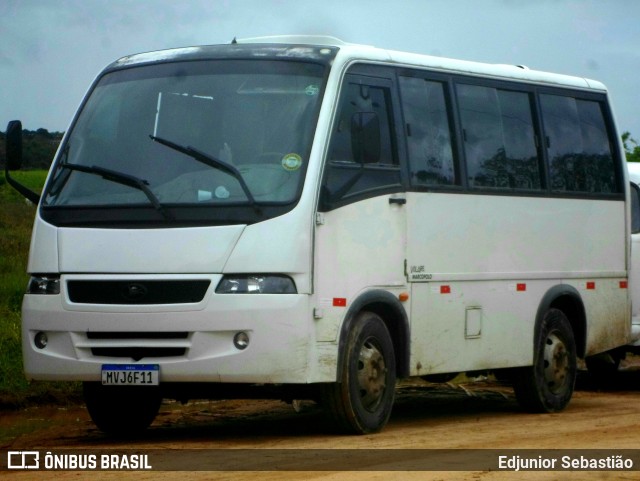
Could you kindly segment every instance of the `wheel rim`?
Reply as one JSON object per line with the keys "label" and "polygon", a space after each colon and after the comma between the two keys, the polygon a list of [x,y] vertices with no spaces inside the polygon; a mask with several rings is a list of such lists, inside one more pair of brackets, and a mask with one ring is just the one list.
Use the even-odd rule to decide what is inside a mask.
{"label": "wheel rim", "polygon": [[381,402],[386,388],[386,378],[387,370],[383,354],[377,346],[368,338],[362,345],[359,355],[357,377],[361,403],[366,410],[373,412]]}
{"label": "wheel rim", "polygon": [[544,351],[544,378],[547,386],[552,393],[556,394],[564,389],[565,383],[569,376],[570,365],[569,362],[569,355],[565,343],[554,333],[550,333],[546,339]]}

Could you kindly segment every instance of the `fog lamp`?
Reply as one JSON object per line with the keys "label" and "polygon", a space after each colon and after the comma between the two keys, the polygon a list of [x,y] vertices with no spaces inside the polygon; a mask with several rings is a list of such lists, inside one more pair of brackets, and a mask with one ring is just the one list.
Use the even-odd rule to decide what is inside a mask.
{"label": "fog lamp", "polygon": [[249,344],[249,337],[247,333],[245,332],[240,332],[236,333],[233,340],[234,344],[235,347],[239,350],[243,350],[247,348]]}
{"label": "fog lamp", "polygon": [[44,332],[38,332],[34,338],[34,342],[35,346],[39,349],[43,349],[47,346],[48,342],[48,337],[46,333]]}

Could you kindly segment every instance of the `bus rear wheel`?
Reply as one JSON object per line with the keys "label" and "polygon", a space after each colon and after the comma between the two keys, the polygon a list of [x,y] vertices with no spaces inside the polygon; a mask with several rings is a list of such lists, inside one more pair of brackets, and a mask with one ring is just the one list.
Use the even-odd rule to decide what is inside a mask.
{"label": "bus rear wheel", "polygon": [[115,436],[135,435],[140,433],[150,426],[158,413],[162,399],[159,388],[144,386],[104,386],[98,382],[83,382],[83,389],[84,400],[88,411],[93,421],[100,430],[107,434]]}
{"label": "bus rear wheel", "polygon": [[521,368],[515,373],[513,382],[516,398],[521,406],[530,412],[555,412],[563,410],[568,404],[573,393],[577,372],[577,362],[575,342],[572,329],[566,315],[560,310],[552,308],[545,313],[535,342],[534,361],[533,366]]}
{"label": "bus rear wheel", "polygon": [[365,434],[380,431],[387,422],[391,413],[395,395],[396,370],[393,344],[386,326],[379,316],[370,312],[362,312],[356,318],[348,335],[339,382],[325,385],[322,392],[323,404],[328,413],[336,423],[341,431],[354,434]]}

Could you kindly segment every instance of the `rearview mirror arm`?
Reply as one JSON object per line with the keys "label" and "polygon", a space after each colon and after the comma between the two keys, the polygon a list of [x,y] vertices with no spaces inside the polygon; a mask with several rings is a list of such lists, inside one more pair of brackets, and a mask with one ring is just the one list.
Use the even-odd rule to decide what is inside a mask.
{"label": "rearview mirror arm", "polygon": [[8,168],[5,168],[5,177],[9,185],[12,187],[28,200],[34,204],[38,205],[40,201],[40,195],[39,195],[21,184],[11,177]]}

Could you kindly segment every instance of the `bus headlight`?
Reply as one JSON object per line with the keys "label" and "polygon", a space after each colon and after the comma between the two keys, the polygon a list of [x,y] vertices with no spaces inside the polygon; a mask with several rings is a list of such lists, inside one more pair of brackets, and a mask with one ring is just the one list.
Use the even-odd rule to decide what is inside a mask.
{"label": "bus headlight", "polygon": [[272,275],[252,274],[244,275],[225,275],[217,286],[216,291],[217,294],[295,294],[297,291],[294,281],[290,277],[283,275]]}
{"label": "bus headlight", "polygon": [[32,276],[29,281],[27,288],[27,294],[45,294],[52,295],[60,293],[60,280],[58,276],[48,276],[42,275],[40,276]]}

